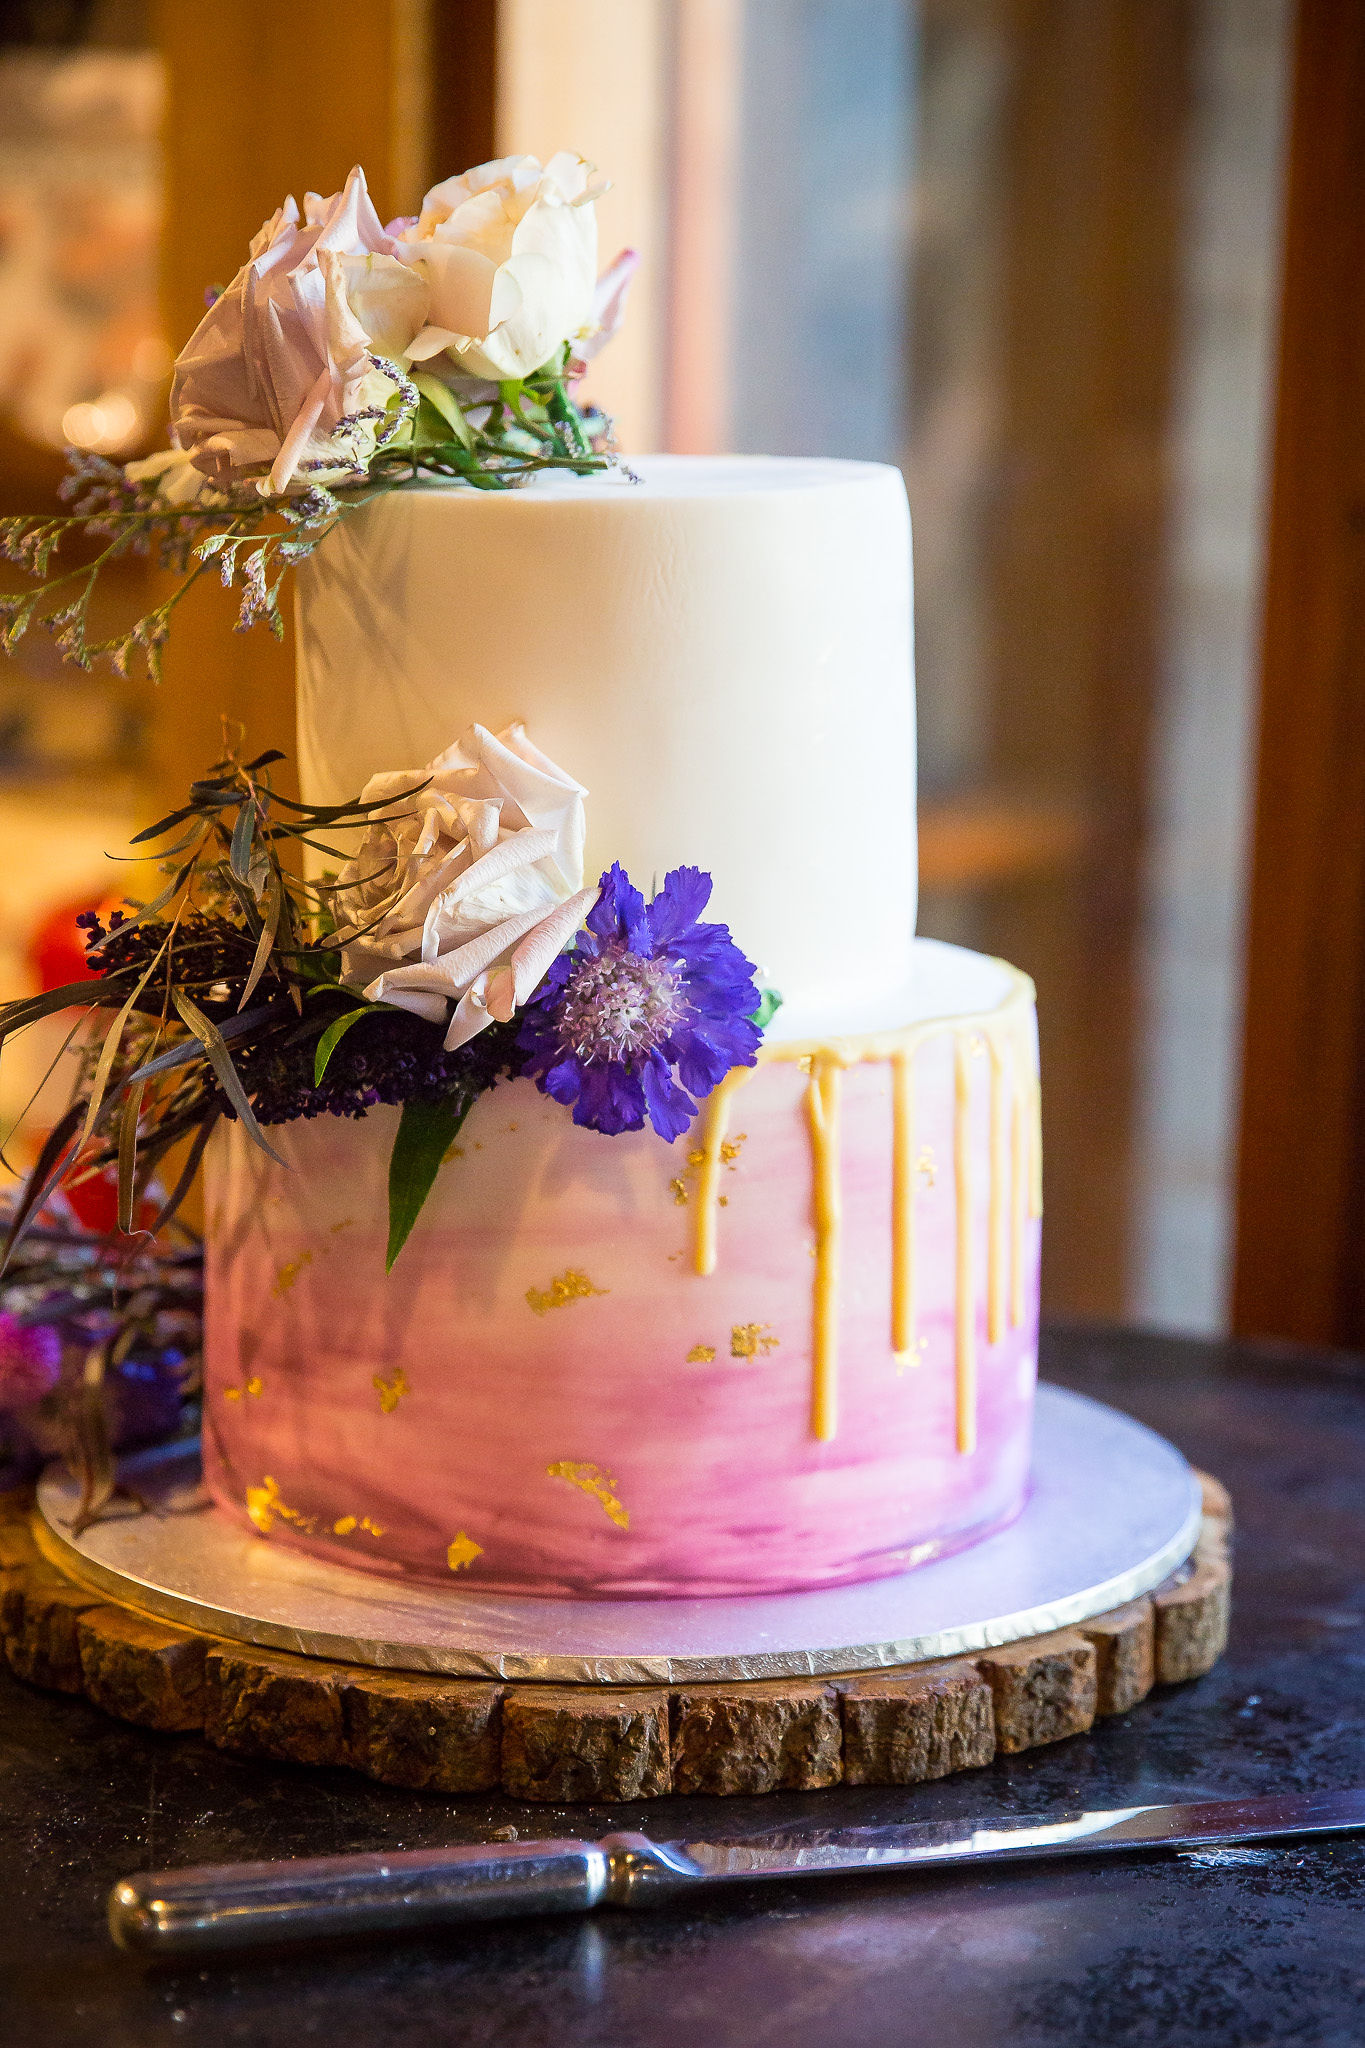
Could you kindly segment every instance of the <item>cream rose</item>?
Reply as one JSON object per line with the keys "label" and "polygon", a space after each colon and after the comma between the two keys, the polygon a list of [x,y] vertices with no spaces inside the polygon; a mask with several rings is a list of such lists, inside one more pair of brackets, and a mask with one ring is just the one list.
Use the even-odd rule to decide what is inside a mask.
{"label": "cream rose", "polygon": [[461,373],[495,381],[521,378],[542,367],[567,342],[574,346],[594,333],[597,250],[595,199],[606,186],[592,181],[592,167],[572,153],[561,152],[544,165],[530,155],[508,157],[479,166],[430,189],[417,220],[398,231],[395,253],[425,281],[430,294],[427,328],[415,337],[407,354],[416,362],[446,354]]}
{"label": "cream rose", "polygon": [[361,800],[386,803],[338,879],[336,910],[344,979],[373,1001],[385,1001],[437,1023],[449,1019],[444,1048],[454,1050],[495,1019],[507,1021],[539,984],[552,961],[577,930],[595,894],[583,888],[584,790],[535,747],[518,723],[495,736],[478,724],[425,769],[374,776]]}
{"label": "cream rose", "polygon": [[302,221],[292,198],[267,221],[250,245],[250,259],[206,314],[177,361],[171,395],[172,438],[204,476],[220,489],[267,473],[271,493],[359,474],[375,449],[378,420],[356,416],[381,412],[394,387],[375,366],[372,357],[402,358],[416,334],[428,325],[428,290],[420,273],[399,258],[395,241],[382,227],[367,192],[362,170],[355,168],[341,193],[325,199],[306,194]]}

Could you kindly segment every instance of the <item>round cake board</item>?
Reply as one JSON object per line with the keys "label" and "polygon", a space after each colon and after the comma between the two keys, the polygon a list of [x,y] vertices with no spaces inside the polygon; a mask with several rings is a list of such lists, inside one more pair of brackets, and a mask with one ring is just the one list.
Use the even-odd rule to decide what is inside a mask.
{"label": "round cake board", "polygon": [[459,1584],[436,1588],[327,1564],[273,1545],[202,1503],[196,1448],[170,1445],[126,1461],[120,1476],[153,1511],[120,1501],[81,1535],[72,1534],[77,1495],[70,1477],[54,1468],[39,1486],[43,1548],[60,1568],[108,1598],[212,1637],[380,1670],[577,1685],[628,1686],[746,1681],[868,1672],[977,1653],[1071,1628],[1150,1593],[1191,1556],[1201,1528],[1198,1477],[1171,1444],[1120,1412],[1067,1390],[1039,1388],[1031,1487],[1026,1505],[1013,1524],[969,1548],[901,1575],[828,1590],[746,1598],[617,1601],[514,1598]]}

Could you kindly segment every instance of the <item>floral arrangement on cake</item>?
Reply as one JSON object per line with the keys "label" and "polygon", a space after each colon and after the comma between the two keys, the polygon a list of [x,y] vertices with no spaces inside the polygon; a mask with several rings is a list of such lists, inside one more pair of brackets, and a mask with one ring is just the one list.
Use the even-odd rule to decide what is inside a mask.
{"label": "floral arrangement on cake", "polygon": [[[689,1128],[701,1099],[736,1065],[752,1065],[775,1004],[724,925],[702,921],[712,882],[698,867],[675,868],[648,902],[618,864],[584,887],[584,790],[514,725],[496,736],[478,724],[421,771],[375,775],[353,803],[305,806],[273,787],[277,751],[244,760],[230,750],[176,809],[132,842],[157,847],[165,883],[153,899],[84,923],[91,977],[0,1007],[0,1044],[48,1014],[85,1011],[71,1102],[48,1134],[8,1222],[8,1257],[33,1233],[57,1189],[110,1173],[116,1181],[118,1229],[157,1237],[175,1218],[219,1118],[235,1118],[270,1155],[269,1126],[321,1114],[360,1116],[382,1103],[402,1109],[390,1162],[388,1266],[392,1267],[474,1100],[505,1077],[525,1076],[583,1126],[611,1136],[648,1127],[669,1143]],[[149,1214],[147,1189],[175,1153],[180,1172]]]}
{"label": "floral arrangement on cake", "polygon": [[[637,258],[626,250],[598,277],[595,201],[606,188],[583,159],[562,152],[543,165],[531,155],[498,159],[435,185],[416,215],[381,224],[358,167],[339,194],[286,200],[251,240],[247,261],[226,289],[209,291],[206,314],[177,359],[170,393],[170,449],[123,465],[72,450],[62,493],[72,512],[0,519],[0,553],[39,579],[33,590],[0,596],[0,644],[7,653],[34,623],[53,633],[64,656],[83,669],[104,656],[123,674],[139,651],[155,680],[173,612],[196,579],[212,570],[241,593],[238,630],[263,622],[279,636],[281,582],[342,519],[383,493],[433,477],[503,491],[551,470],[592,473],[616,463],[609,419],[576,403],[576,383],[619,325]],[[90,606],[102,569],[125,555],[148,555],[183,578],[170,595],[132,625],[103,641],[90,638]],[[53,557],[67,541],[101,542],[93,560],[53,573]]]}

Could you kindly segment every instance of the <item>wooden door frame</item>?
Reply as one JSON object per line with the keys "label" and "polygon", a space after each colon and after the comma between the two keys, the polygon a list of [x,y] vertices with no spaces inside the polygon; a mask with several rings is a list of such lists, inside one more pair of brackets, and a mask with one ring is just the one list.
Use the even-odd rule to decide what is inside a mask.
{"label": "wooden door frame", "polygon": [[1298,0],[1287,181],[1275,439],[1268,545],[1253,857],[1250,887],[1233,1320],[1237,1334],[1365,1346],[1365,205],[1365,4],[1360,0]]}

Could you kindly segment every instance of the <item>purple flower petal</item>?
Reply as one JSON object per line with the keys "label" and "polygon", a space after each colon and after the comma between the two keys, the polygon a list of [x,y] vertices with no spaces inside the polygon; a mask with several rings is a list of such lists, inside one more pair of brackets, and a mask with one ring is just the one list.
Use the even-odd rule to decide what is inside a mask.
{"label": "purple flower petal", "polygon": [[650,938],[643,897],[631,882],[618,862],[600,877],[598,900],[589,912],[586,922],[588,930],[602,940],[621,939],[630,951],[645,952],[650,951]]}
{"label": "purple flower petal", "polygon": [[649,1056],[641,1078],[645,1100],[654,1129],[665,1141],[671,1143],[688,1129],[697,1112],[697,1104],[672,1078],[667,1062],[657,1050]]}
{"label": "purple flower petal", "polygon": [[616,1061],[581,1067],[580,1093],[574,1112],[574,1122],[611,1136],[644,1126],[644,1096],[639,1079]]}
{"label": "purple flower petal", "polygon": [[650,927],[656,949],[668,947],[687,929],[693,926],[710,897],[713,885],[712,877],[696,867],[682,867],[670,871],[648,909]]}

